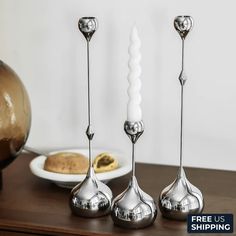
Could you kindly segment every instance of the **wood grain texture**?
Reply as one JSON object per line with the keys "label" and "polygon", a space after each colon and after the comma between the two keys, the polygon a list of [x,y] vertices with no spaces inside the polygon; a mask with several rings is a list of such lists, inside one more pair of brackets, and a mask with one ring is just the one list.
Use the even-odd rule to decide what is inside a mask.
{"label": "wood grain texture", "polygon": [[[70,190],[66,189],[60,188],[53,184],[37,177],[32,174],[29,169],[29,163],[33,156],[27,154],[23,154],[17,158],[14,163],[3,171],[3,188],[0,192],[0,235],[24,235],[24,233],[48,235],[91,235],[95,236],[106,235],[111,235],[115,236],[122,235],[136,236],[153,235],[170,236],[168,235],[183,236],[188,235],[185,222],[180,222],[172,221],[162,218],[159,211],[154,225],[145,229],[135,230],[127,230],[115,226],[109,216],[93,219],[88,219],[79,217],[72,215],[68,203]],[[236,172],[191,168],[186,168],[186,173],[190,181],[201,189],[205,198],[205,207],[204,212],[209,213],[232,213],[236,215]],[[145,164],[137,164],[137,175],[140,186],[156,200],[160,192],[165,186],[173,181],[176,175],[177,168],[175,167]],[[112,180],[108,184],[112,190],[115,196],[120,193],[128,186],[129,174],[124,177]]]}

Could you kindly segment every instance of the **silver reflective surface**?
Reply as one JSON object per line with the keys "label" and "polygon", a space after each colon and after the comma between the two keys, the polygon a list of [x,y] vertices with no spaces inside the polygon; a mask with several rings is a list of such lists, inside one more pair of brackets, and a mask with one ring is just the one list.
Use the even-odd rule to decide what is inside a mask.
{"label": "silver reflective surface", "polygon": [[132,176],[130,180],[129,184],[126,190],[115,198],[112,203],[111,217],[112,217],[114,224],[115,224],[121,227],[133,229],[143,228],[148,226],[152,224],[155,220],[157,215],[157,208],[155,203],[153,199],[139,187],[135,175],[135,161],[134,148],[135,144],[144,131],[144,125],[143,121],[137,121],[133,122],[129,121],[125,121],[124,125],[124,129],[126,133],[130,139],[132,143]]}
{"label": "silver reflective surface", "polygon": [[177,31],[182,39],[182,66],[180,75],[179,79],[181,86],[181,105],[180,128],[180,166],[179,171],[177,177],[174,182],[165,188],[161,193],[159,197],[159,207],[161,211],[163,216],[170,219],[179,220],[186,220],[188,213],[200,213],[203,209],[204,204],[203,201],[203,196],[200,190],[189,182],[186,177],[183,167],[183,161],[182,163],[183,155],[183,123],[184,93],[184,86],[186,82],[187,78],[184,69],[184,44],[185,38],[193,26],[193,19],[189,16],[177,16],[174,20],[174,26]]}
{"label": "silver reflective surface", "polygon": [[155,221],[157,214],[157,210],[156,205],[153,199],[149,195],[142,191],[137,182],[135,176],[132,176],[129,185],[126,190],[115,198],[112,203],[112,207],[111,216],[115,224],[125,228],[129,228],[133,229],[142,228],[146,227],[150,225]]}
{"label": "silver reflective surface", "polygon": [[83,34],[88,42],[91,38],[94,33],[97,29],[98,25],[98,22],[96,18],[94,17],[83,17],[79,19],[78,25],[79,29]]}
{"label": "silver reflective surface", "polygon": [[86,132],[87,137],[89,142],[89,169],[87,173],[86,177],[83,181],[73,188],[71,192],[69,204],[71,209],[74,214],[85,217],[96,217],[103,216],[109,213],[111,209],[112,193],[109,187],[97,179],[93,169],[92,158],[92,140],[94,136],[94,132],[92,128],[91,121],[91,108],[90,85],[90,78],[89,42],[92,36],[97,28],[97,19],[94,17],[84,17],[79,19],[78,25],[80,30],[86,38],[87,42],[87,78],[88,86],[87,84],[88,106],[88,126]]}
{"label": "silver reflective surface", "polygon": [[131,143],[136,143],[140,136],[143,134],[144,130],[144,125],[143,121],[129,122],[131,121],[125,121],[124,126],[124,130],[125,132],[131,140],[133,142]]}
{"label": "silver reflective surface", "polygon": [[182,39],[186,39],[185,38],[191,29],[192,29],[193,25],[193,20],[191,16],[177,16],[174,20],[174,26],[177,31]]}
{"label": "silver reflective surface", "polygon": [[80,183],[72,189],[70,197],[70,207],[73,213],[79,216],[88,217],[97,217],[109,214],[111,209],[112,193],[109,187],[107,186],[96,178],[93,168],[90,168],[86,177],[83,182]]}
{"label": "silver reflective surface", "polygon": [[189,182],[187,179],[183,168],[180,168],[177,177],[172,184],[168,186],[161,192],[159,200],[159,207],[161,211],[163,216],[170,219],[179,220],[186,220],[188,214],[194,214],[201,213],[203,209],[204,205],[203,196],[200,190]]}

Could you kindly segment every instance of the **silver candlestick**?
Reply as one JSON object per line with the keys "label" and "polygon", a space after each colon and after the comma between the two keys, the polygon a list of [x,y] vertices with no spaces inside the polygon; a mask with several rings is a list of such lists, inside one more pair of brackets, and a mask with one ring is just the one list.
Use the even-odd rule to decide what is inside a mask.
{"label": "silver candlestick", "polygon": [[86,176],[84,180],[72,189],[70,197],[70,206],[73,213],[80,216],[89,217],[97,217],[105,215],[109,213],[111,208],[112,193],[109,187],[97,179],[94,170],[92,162],[92,151],[91,142],[93,138],[94,134],[91,124],[91,110],[90,87],[90,79],[89,56],[89,43],[94,33],[97,29],[98,24],[96,17],[84,17],[79,19],[78,27],[85,37],[87,41],[87,74],[88,80],[88,126],[86,132],[88,138],[89,144],[89,168]]}
{"label": "silver candlestick", "polygon": [[179,34],[182,40],[182,67],[181,72],[179,76],[179,80],[181,85],[181,112],[180,135],[180,165],[178,173],[176,178],[173,183],[166,187],[161,193],[159,199],[159,207],[164,217],[176,220],[186,220],[188,214],[192,213],[193,214],[201,213],[204,205],[203,196],[200,190],[189,182],[186,177],[182,162],[183,144],[183,104],[184,86],[186,82],[186,77],[184,69],[184,41],[187,35],[193,26],[193,19],[189,16],[177,16],[174,21],[174,26],[176,30]]}
{"label": "silver candlestick", "polygon": [[115,224],[122,227],[134,229],[147,227],[153,223],[156,218],[157,214],[157,209],[154,200],[149,195],[142,191],[137,182],[135,175],[135,161],[134,146],[139,137],[141,136],[144,130],[144,125],[142,121],[138,122],[134,122],[126,121],[124,124],[124,129],[126,133],[130,139],[132,143],[132,175],[128,185],[127,189],[115,198],[112,203],[112,207],[111,216]]}

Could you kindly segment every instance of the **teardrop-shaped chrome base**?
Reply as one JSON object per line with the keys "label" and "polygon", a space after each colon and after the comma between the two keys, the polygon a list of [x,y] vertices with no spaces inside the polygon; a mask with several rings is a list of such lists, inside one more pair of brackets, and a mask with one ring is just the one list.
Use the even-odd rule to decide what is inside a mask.
{"label": "teardrop-shaped chrome base", "polygon": [[183,168],[180,168],[177,177],[174,182],[165,188],[161,193],[159,199],[159,207],[164,217],[175,220],[186,220],[189,213],[190,214],[197,214],[202,212],[204,205],[203,195],[199,189],[190,183],[187,179]]}
{"label": "teardrop-shaped chrome base", "polygon": [[136,177],[132,176],[128,186],[126,190],[115,198],[112,203],[111,217],[112,217],[114,224],[126,228],[134,229],[146,227],[150,225],[155,221],[157,214],[157,208],[155,203],[153,199],[149,195],[142,191],[137,182]]}
{"label": "teardrop-shaped chrome base", "polygon": [[103,216],[109,214],[111,209],[112,193],[109,187],[97,179],[94,172],[94,170],[91,166],[86,177],[81,183],[80,183],[72,189],[70,197],[70,207],[73,213],[79,216],[88,217],[92,218],[97,217]]}

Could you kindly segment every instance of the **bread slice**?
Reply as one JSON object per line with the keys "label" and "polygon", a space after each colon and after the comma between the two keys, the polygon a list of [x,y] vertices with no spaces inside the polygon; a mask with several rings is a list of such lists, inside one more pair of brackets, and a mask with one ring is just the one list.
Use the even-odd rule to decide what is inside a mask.
{"label": "bread slice", "polygon": [[115,169],[119,167],[118,161],[112,154],[105,152],[100,154],[94,159],[93,166],[96,173],[98,173],[110,171]]}
{"label": "bread slice", "polygon": [[45,161],[44,165],[44,169],[48,171],[53,172],[67,174],[86,174],[89,166],[89,162],[87,157],[82,154],[78,153],[68,152],[61,152],[56,154],[48,156]]}

